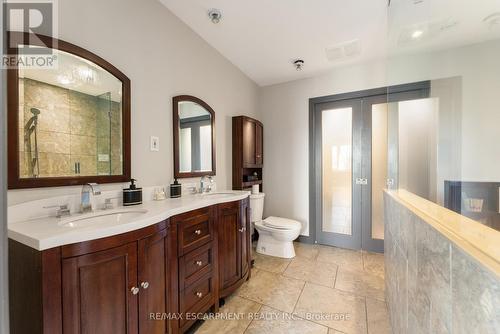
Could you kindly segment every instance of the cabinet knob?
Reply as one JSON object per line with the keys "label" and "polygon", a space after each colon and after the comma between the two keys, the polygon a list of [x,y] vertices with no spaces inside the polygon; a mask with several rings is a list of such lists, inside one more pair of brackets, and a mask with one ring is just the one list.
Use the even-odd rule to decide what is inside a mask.
{"label": "cabinet knob", "polygon": [[198,260],[197,262],[196,260],[196,265],[200,266],[200,268],[203,264],[204,263],[200,260]]}
{"label": "cabinet knob", "polygon": [[133,295],[137,295],[139,292],[139,288],[135,287],[133,287],[132,286],[131,291]]}
{"label": "cabinet knob", "polygon": [[196,296],[199,298],[202,298],[203,294],[202,292],[196,292]]}
{"label": "cabinet knob", "polygon": [[246,231],[246,227],[242,227],[244,228],[239,229],[239,233],[240,232],[242,233]]}
{"label": "cabinet knob", "polygon": [[201,230],[197,229],[199,230],[195,230],[194,233],[198,235],[202,234],[201,233]]}
{"label": "cabinet knob", "polygon": [[147,282],[143,282],[142,281],[141,286],[143,289],[147,289],[149,287],[149,283]]}
{"label": "cabinet knob", "polygon": [[259,158],[262,156],[260,155],[255,156],[258,158]]}

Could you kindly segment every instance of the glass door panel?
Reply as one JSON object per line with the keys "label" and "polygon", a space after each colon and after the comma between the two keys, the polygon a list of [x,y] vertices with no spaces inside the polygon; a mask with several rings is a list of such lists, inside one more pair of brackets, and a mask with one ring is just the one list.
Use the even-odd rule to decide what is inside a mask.
{"label": "glass door panel", "polygon": [[388,107],[387,103],[381,103],[372,105],[372,130],[371,139],[372,145],[371,150],[372,158],[371,185],[372,206],[371,229],[371,239],[384,239],[384,213],[383,192],[387,185],[388,161]]}
{"label": "glass door panel", "polygon": [[357,249],[361,248],[361,188],[353,181],[360,178],[362,111],[361,99],[349,100],[320,104],[315,107],[315,115],[314,154],[315,158],[314,173],[319,176],[315,181],[315,188],[319,190],[314,192],[317,222],[315,231],[317,243],[346,248]]}
{"label": "glass door panel", "polygon": [[322,231],[348,235],[352,235],[352,107],[346,108],[322,110],[322,225]]}

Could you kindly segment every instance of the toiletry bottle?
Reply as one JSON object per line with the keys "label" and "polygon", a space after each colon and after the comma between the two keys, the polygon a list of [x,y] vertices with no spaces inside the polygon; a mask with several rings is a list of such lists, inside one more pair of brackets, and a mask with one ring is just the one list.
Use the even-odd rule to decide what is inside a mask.
{"label": "toiletry bottle", "polygon": [[142,188],[137,188],[135,184],[136,179],[131,179],[131,183],[128,189],[123,189],[123,205],[126,206],[137,205],[142,204]]}
{"label": "toiletry bottle", "polygon": [[176,198],[181,197],[181,184],[175,179],[173,184],[170,185],[170,197],[172,198]]}

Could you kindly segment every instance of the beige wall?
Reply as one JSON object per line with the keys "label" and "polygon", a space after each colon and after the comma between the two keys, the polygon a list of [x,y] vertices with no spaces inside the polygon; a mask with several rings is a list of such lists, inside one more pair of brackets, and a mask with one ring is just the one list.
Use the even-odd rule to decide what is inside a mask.
{"label": "beige wall", "polygon": [[[66,0],[58,2],[59,38],[85,48],[104,58],[125,73],[131,80],[132,140],[132,174],[142,186],[169,184],[173,176],[172,121],[172,109],[171,100],[173,96],[183,94],[193,95],[205,100],[216,112],[217,189],[231,188],[231,117],[235,115],[247,115],[258,118],[256,105],[258,92],[257,85],[215,50],[157,1],[153,0],[85,0]],[[81,187],[58,188],[8,191],[9,204],[58,195],[79,192]],[[160,140],[160,152],[150,152],[150,136],[158,136]],[[122,184],[115,184],[103,188],[121,189]]]}
{"label": "beige wall", "polygon": [[[265,130],[264,134],[265,154],[264,179],[266,199],[264,216],[276,215],[298,220],[304,224],[303,235],[309,235],[309,109],[309,98],[330,95],[398,84],[453,77],[462,77],[462,94],[459,98],[462,110],[461,127],[461,175],[464,180],[485,181],[500,181],[500,146],[491,144],[498,142],[498,124],[500,124],[500,113],[496,97],[500,88],[500,68],[498,59],[500,54],[500,39],[483,43],[440,52],[398,57],[385,61],[375,61],[365,64],[341,67],[321,76],[261,88],[260,92],[259,105]],[[449,100],[455,101],[457,96],[452,96]]]}

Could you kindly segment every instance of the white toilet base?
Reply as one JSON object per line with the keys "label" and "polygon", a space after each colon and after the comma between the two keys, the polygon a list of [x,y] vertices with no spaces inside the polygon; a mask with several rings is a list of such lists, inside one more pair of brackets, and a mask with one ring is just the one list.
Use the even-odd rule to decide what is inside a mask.
{"label": "white toilet base", "polygon": [[293,241],[279,241],[275,239],[269,234],[260,232],[256,250],[258,253],[270,256],[285,258],[294,258],[295,256]]}

